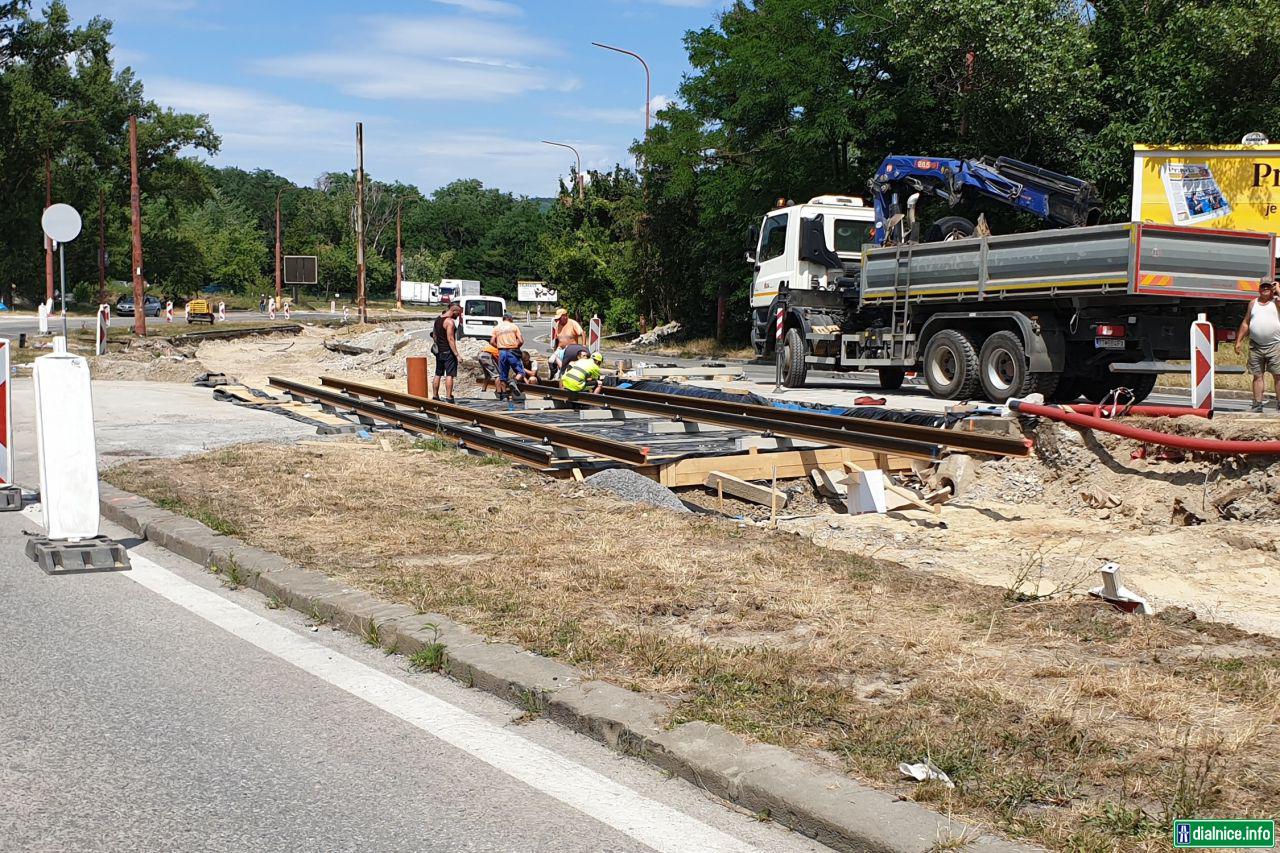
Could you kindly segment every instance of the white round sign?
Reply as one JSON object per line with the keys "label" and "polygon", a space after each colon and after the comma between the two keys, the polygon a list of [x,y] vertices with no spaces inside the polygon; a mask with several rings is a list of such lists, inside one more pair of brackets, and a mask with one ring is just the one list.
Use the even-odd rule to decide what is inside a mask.
{"label": "white round sign", "polygon": [[1269,144],[1269,140],[1266,135],[1257,131],[1246,134],[1241,141],[1241,145],[1257,146],[1261,146]]}
{"label": "white round sign", "polygon": [[43,231],[50,239],[58,243],[66,243],[75,239],[81,231],[82,224],[80,215],[72,206],[62,203],[52,205],[45,210],[41,219]]}

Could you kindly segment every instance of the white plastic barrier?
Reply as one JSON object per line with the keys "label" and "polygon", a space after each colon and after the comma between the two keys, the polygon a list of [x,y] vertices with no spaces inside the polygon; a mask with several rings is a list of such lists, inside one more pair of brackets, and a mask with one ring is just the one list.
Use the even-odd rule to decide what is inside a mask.
{"label": "white plastic barrier", "polygon": [[35,359],[33,373],[40,489],[44,526],[50,539],[80,540],[99,534],[99,498],[97,463],[89,367],[86,359],[62,351]]}
{"label": "white plastic barrier", "polygon": [[1193,408],[1204,409],[1212,409],[1214,404],[1213,395],[1215,380],[1215,354],[1213,326],[1205,314],[1200,314],[1197,320],[1192,323],[1190,333],[1191,369],[1191,404]]}
{"label": "white plastic barrier", "polygon": [[37,307],[38,319],[38,334],[44,336],[49,334],[48,309],[46,305],[42,303]]}
{"label": "white plastic barrier", "polygon": [[601,348],[602,322],[598,316],[593,316],[589,322],[588,350],[592,353],[600,352]]}
{"label": "white plastic barrier", "polygon": [[218,321],[226,321],[226,307],[224,301],[220,301],[218,305]]}
{"label": "white plastic barrier", "polygon": [[96,336],[96,344],[95,351],[96,355],[104,355],[107,350],[108,330],[110,326],[110,306],[106,304],[101,304],[98,309],[97,313]]}

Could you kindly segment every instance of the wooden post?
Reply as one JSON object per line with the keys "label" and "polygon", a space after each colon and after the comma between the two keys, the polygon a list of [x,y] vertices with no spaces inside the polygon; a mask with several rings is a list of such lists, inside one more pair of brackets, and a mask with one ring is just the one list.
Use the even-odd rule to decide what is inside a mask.
{"label": "wooden post", "polygon": [[145,337],[146,333],[142,241],[138,168],[137,135],[137,116],[129,116],[129,134],[131,181],[130,189],[131,197],[132,252],[134,304],[134,333]]}
{"label": "wooden post", "polygon": [[777,468],[775,465],[772,469],[771,491],[773,492],[770,498],[771,513],[770,514],[770,525],[771,529],[776,528],[777,520]]}

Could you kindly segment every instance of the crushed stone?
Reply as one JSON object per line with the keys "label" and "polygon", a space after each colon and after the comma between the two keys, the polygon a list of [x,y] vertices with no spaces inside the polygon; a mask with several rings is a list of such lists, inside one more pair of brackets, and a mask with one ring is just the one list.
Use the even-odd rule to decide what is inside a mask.
{"label": "crushed stone", "polygon": [[619,468],[605,469],[584,479],[584,483],[589,486],[607,491],[625,500],[686,513],[690,511],[671,490],[633,471]]}

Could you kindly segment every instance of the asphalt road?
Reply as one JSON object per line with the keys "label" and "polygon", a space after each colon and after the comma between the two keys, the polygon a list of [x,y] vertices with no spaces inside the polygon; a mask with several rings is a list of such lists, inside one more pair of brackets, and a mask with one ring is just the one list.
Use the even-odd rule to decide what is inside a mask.
{"label": "asphalt road", "polygon": [[[519,724],[513,706],[440,677],[410,673],[399,656],[386,656],[324,626],[314,632],[292,611],[270,610],[257,593],[225,590],[199,568],[115,529],[107,530],[133,546],[134,572],[53,577],[44,575],[21,551],[33,518],[17,513],[0,516],[0,655],[4,660],[0,714],[0,850],[362,851],[379,850],[476,851],[825,850],[772,824],[760,824],[694,788],[545,721]],[[523,782],[509,769],[526,761],[551,769]],[[435,733],[406,720],[417,712],[440,723]],[[466,751],[456,746],[459,731],[469,740]]]}

